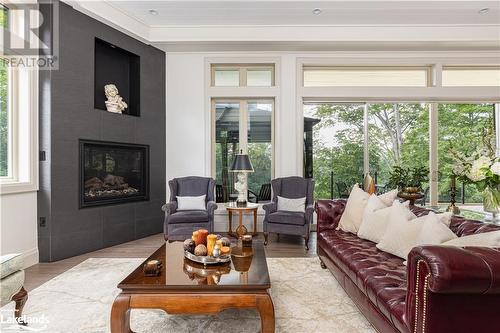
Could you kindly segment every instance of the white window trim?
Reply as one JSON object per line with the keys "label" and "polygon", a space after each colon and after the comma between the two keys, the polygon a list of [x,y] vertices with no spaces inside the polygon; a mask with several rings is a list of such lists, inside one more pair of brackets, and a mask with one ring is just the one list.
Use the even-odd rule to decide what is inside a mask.
{"label": "white window trim", "polygon": [[[279,134],[279,127],[274,126],[280,115],[280,98],[281,94],[280,81],[280,57],[255,57],[236,56],[232,57],[209,57],[205,58],[205,118],[205,125],[206,133],[205,137],[210,139],[206,141],[205,152],[205,174],[215,178],[215,165],[214,147],[215,123],[213,119],[212,99],[237,100],[243,99],[248,100],[273,100],[272,131],[272,178],[276,176],[276,170],[279,170],[279,153],[280,149]],[[244,86],[236,87],[220,87],[212,86],[212,67],[222,65],[235,67],[242,64],[250,64],[256,68],[274,66],[274,85],[270,87],[248,87]]]}
{"label": "white window trim", "polygon": [[38,71],[33,69],[15,69],[12,76],[13,80],[11,104],[12,108],[12,119],[10,133],[12,139],[11,148],[12,146],[11,163],[12,169],[9,177],[0,179],[0,194],[5,194],[26,192],[38,190],[38,84]]}

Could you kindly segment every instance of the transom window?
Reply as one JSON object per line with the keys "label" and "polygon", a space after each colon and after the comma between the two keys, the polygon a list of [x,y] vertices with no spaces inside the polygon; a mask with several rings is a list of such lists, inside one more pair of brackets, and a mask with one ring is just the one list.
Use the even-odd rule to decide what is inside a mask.
{"label": "transom window", "polygon": [[244,65],[222,64],[213,64],[211,68],[211,85],[219,87],[270,87],[275,85],[274,74],[274,64],[258,64]]}
{"label": "transom window", "polygon": [[444,66],[442,74],[442,85],[450,87],[455,86],[485,86],[500,87],[500,66]]}
{"label": "transom window", "polygon": [[376,67],[364,66],[353,67],[341,66],[336,67],[324,66],[305,66],[303,70],[303,83],[304,87],[317,87],[354,86],[375,87],[379,86],[390,87],[425,87],[430,85],[430,67],[394,67],[380,66]]}

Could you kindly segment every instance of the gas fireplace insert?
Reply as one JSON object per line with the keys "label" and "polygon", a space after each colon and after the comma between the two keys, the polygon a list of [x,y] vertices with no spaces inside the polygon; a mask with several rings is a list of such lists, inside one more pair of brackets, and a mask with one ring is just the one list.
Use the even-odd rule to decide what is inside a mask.
{"label": "gas fireplace insert", "polygon": [[149,199],[149,146],[147,145],[86,140],[79,140],[80,154],[80,208],[102,205],[116,204],[134,201],[141,201]]}

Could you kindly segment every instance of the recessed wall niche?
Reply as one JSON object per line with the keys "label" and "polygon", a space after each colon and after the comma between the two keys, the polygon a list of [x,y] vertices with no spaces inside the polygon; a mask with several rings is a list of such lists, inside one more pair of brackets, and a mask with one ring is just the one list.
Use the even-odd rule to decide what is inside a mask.
{"label": "recessed wall niche", "polygon": [[118,89],[120,95],[128,106],[122,113],[134,116],[140,116],[140,58],[139,56],[105,41],[95,37],[95,46],[94,101],[94,108],[106,111],[104,86],[108,84],[114,84]]}

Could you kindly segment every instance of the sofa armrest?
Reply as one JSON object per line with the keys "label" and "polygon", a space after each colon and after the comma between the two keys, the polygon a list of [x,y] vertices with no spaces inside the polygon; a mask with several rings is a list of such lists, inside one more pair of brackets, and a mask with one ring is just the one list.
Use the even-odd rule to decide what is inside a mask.
{"label": "sofa armrest", "polygon": [[218,207],[216,203],[213,201],[208,201],[207,204],[207,211],[209,215],[209,216],[213,216],[214,212]]}
{"label": "sofa armrest", "polygon": [[342,199],[336,200],[319,200],[316,202],[317,224],[317,234],[324,230],[332,230],[336,229],[338,225],[345,208],[346,200]]}
{"label": "sofa armrest", "polygon": [[262,207],[264,210],[266,215],[268,215],[272,213],[277,211],[277,203],[275,202],[269,202],[271,203],[263,204]]}
{"label": "sofa armrest", "polygon": [[167,216],[172,214],[176,212],[177,208],[177,203],[176,201],[172,201],[167,203],[162,206],[162,210],[165,211],[165,215]]}
{"label": "sofa armrest", "polygon": [[[406,297],[406,314],[409,328],[429,332],[441,332],[445,323],[452,332],[467,332],[468,327],[467,320],[471,318],[477,318],[477,322],[486,321],[486,315],[491,304],[500,305],[500,249],[479,247],[429,246],[414,247],[409,254],[407,272],[408,285]],[[442,313],[432,311],[438,309],[447,309]],[[442,321],[448,315],[454,320]],[[500,319],[494,319],[500,325]]]}
{"label": "sofa armrest", "polygon": [[408,259],[408,274],[415,273],[419,269],[418,263],[423,262],[429,275],[428,282],[428,287],[431,292],[443,294],[453,293],[468,294],[500,294],[500,249],[481,247],[464,247],[466,248],[451,246],[423,246],[415,247],[410,253]]}

